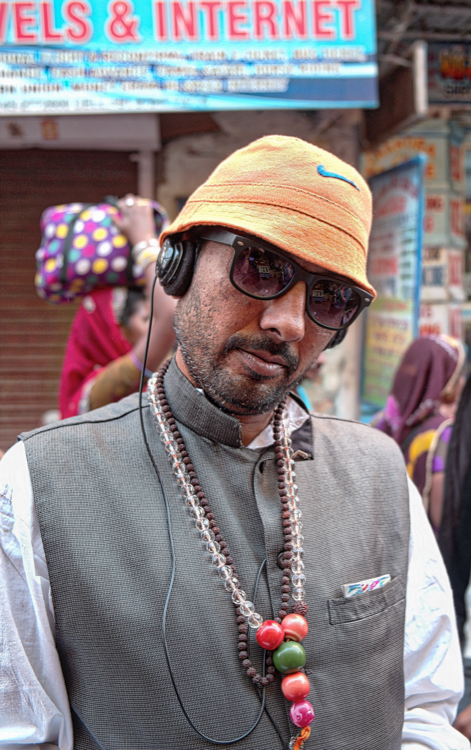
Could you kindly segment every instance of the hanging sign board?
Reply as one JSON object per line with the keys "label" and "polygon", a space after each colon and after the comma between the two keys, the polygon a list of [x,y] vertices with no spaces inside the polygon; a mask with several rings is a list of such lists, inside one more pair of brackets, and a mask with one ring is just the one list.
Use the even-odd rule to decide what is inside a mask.
{"label": "hanging sign board", "polygon": [[403,353],[418,331],[422,246],[423,196],[423,178],[425,157],[421,155],[412,160],[371,178],[370,185],[373,196],[373,223],[369,251],[368,276],[378,295],[366,314],[362,380],[362,398],[365,412],[383,407],[389,394],[395,371]]}
{"label": "hanging sign board", "polygon": [[438,42],[428,44],[428,95],[430,104],[450,104],[471,105],[471,43]]}
{"label": "hanging sign board", "polygon": [[373,0],[135,0],[110,0],[31,0],[20,2],[0,2],[0,114],[5,115],[201,110],[377,107],[377,67]]}

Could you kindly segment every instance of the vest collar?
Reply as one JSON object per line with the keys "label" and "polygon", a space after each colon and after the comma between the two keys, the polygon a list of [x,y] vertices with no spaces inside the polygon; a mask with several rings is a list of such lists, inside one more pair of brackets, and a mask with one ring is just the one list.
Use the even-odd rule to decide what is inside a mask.
{"label": "vest collar", "polygon": [[166,396],[175,419],[183,424],[196,433],[213,441],[233,447],[243,447],[242,440],[242,430],[240,422],[235,418],[224,413],[208,400],[203,392],[196,389],[179,369],[173,357],[165,376],[164,381]]}
{"label": "vest collar", "polygon": [[[166,396],[175,419],[199,435],[219,443],[238,448],[244,447],[242,441],[242,428],[240,422],[235,418],[223,412],[208,400],[202,391],[195,388],[181,371],[173,358],[165,376],[164,381]],[[293,446],[293,452],[301,454],[295,458],[313,458],[313,441],[311,420],[307,418],[305,423],[292,434]],[[291,398],[295,399],[300,406],[305,409],[303,402],[296,394],[290,393]]]}

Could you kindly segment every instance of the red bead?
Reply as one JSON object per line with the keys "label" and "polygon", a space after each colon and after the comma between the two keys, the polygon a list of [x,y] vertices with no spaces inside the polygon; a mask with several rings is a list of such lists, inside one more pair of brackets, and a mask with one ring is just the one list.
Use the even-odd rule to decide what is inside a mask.
{"label": "red bead", "polygon": [[309,726],[313,721],[315,717],[313,708],[310,702],[306,700],[302,700],[292,704],[290,711],[290,720],[296,727],[303,728]]}
{"label": "red bead", "polygon": [[309,694],[310,688],[310,684],[306,675],[301,672],[295,672],[284,677],[281,683],[281,687],[283,694],[287,700],[295,702],[304,699]]}
{"label": "red bead", "polygon": [[282,626],[284,637],[300,642],[304,639],[308,631],[308,622],[301,614],[291,613],[286,616],[283,621]]}
{"label": "red bead", "polygon": [[258,629],[256,633],[256,639],[258,643],[263,649],[274,650],[282,643],[284,636],[282,626],[273,620],[268,620],[263,622],[263,624]]}

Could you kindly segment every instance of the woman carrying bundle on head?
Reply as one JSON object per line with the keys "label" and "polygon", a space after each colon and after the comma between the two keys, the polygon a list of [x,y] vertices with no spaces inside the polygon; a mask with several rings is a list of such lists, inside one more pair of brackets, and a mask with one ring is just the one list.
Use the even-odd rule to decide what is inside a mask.
{"label": "woman carrying bundle on head", "polygon": [[[144,269],[145,288],[105,287],[92,291],[85,296],[73,323],[66,350],[60,385],[59,403],[62,418],[77,415],[116,401],[138,390],[143,366],[149,316],[151,292],[155,274],[155,263],[158,252],[158,243],[155,230],[154,210],[149,202],[131,195],[118,202],[119,214],[113,215],[113,221],[131,243],[134,263]],[[163,292],[158,282],[154,288],[152,328],[146,364],[146,377],[160,365],[174,344],[173,320],[175,301]]]}
{"label": "woman carrying bundle on head", "polygon": [[407,349],[395,375],[392,390],[387,400],[385,408],[373,421],[374,426],[393,437],[403,452],[409,475],[419,489],[432,526],[437,534],[441,522],[445,465],[447,450],[457,403],[464,383],[463,368],[465,357],[464,347],[459,340],[443,335],[431,335],[417,338]]}

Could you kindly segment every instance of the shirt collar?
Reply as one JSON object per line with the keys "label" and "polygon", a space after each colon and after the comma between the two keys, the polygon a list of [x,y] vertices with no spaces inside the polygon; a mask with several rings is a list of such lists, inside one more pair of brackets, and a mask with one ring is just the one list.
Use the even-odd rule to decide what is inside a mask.
{"label": "shirt collar", "polygon": [[[287,424],[290,435],[305,423],[309,416],[305,410],[290,396],[288,396],[287,403]],[[274,442],[273,427],[271,422],[259,435],[255,437],[247,447],[254,450],[259,450],[273,445]]]}

